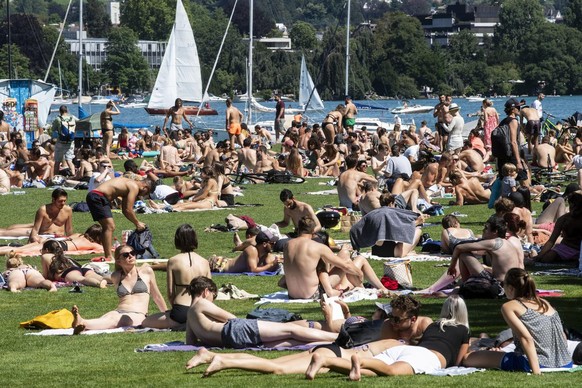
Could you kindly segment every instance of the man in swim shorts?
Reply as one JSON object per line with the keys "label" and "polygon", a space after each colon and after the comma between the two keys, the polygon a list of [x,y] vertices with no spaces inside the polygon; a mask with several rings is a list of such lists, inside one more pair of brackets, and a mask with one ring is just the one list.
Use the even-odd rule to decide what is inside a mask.
{"label": "man in swim shorts", "polygon": [[238,349],[261,346],[273,347],[279,345],[287,345],[291,343],[332,342],[337,337],[337,333],[331,333],[316,329],[303,327],[292,323],[284,323],[246,319],[241,319],[215,305],[214,301],[217,294],[217,286],[211,279],[201,276],[193,279],[188,290],[193,299],[188,313],[186,335],[186,343],[190,345],[201,343],[205,345],[230,347]]}
{"label": "man in swim shorts", "polygon": [[230,140],[230,146],[231,150],[235,150],[235,139],[242,148],[243,145],[243,138],[242,133],[241,122],[243,118],[243,114],[236,107],[232,106],[232,100],[229,98],[227,98],[226,103],[226,129],[229,134]]}
{"label": "man in swim shorts", "polygon": [[178,131],[183,129],[182,124],[182,120],[186,121],[189,125],[192,130],[193,125],[187,116],[184,108],[183,107],[183,102],[181,98],[177,98],[173,107],[169,108],[165,117],[162,129],[166,134],[166,125],[169,118],[171,117],[170,126],[170,130],[169,137],[175,140],[175,136]]}
{"label": "man in swim shorts", "polygon": [[112,254],[111,250],[112,246],[113,232],[115,229],[115,223],[112,214],[112,202],[121,196],[122,202],[121,208],[124,216],[136,226],[136,230],[140,231],[146,228],[146,225],[138,220],[133,209],[134,204],[138,197],[147,195],[155,190],[155,184],[150,178],[139,181],[122,177],[111,179],[103,183],[95,190],[93,190],[87,194],[86,201],[89,207],[93,220],[98,222],[102,227],[102,243],[104,251],[104,257],[107,261],[112,260]]}
{"label": "man in swim shorts", "polygon": [[345,113],[343,119],[343,127],[348,131],[353,131],[355,123],[356,122],[355,118],[358,113],[357,107],[353,104],[351,96],[346,96],[345,101]]}

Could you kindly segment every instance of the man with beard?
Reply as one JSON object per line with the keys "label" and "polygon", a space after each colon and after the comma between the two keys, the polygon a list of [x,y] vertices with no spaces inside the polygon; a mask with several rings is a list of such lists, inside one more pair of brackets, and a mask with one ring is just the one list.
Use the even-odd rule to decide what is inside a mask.
{"label": "man with beard", "polygon": [[280,199],[284,206],[284,216],[283,220],[276,223],[277,227],[283,228],[288,226],[290,219],[296,229],[300,219],[306,216],[314,220],[315,224],[314,233],[315,233],[321,230],[321,225],[312,208],[308,203],[297,201],[290,190],[285,189],[280,192]]}

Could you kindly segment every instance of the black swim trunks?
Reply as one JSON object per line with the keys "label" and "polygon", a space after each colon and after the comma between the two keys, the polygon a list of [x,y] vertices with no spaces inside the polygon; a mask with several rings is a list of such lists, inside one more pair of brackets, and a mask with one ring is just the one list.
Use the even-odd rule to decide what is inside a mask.
{"label": "black swim trunks", "polygon": [[111,204],[107,198],[101,193],[95,190],[93,190],[87,194],[86,199],[90,212],[94,221],[99,221],[108,218],[113,218],[111,208]]}
{"label": "black swim trunks", "polygon": [[541,128],[541,125],[539,120],[530,120],[526,123],[525,128],[525,132],[527,135],[538,136],[539,136]]}
{"label": "black swim trunks", "polygon": [[234,198],[234,194],[221,194],[220,199],[226,202],[227,206],[234,206],[235,204]]}
{"label": "black swim trunks", "polygon": [[381,257],[395,257],[395,251],[396,245],[397,243],[393,241],[383,241],[383,244],[380,246],[376,245],[372,246],[372,255],[378,256]]}

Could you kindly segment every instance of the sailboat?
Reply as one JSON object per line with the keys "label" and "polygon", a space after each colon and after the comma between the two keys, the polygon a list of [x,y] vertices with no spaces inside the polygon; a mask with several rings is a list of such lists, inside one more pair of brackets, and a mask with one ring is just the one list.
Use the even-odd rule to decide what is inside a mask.
{"label": "sailboat", "polygon": [[[152,115],[165,115],[170,107],[174,105],[175,99],[180,98],[184,101],[194,102],[203,100],[203,94],[202,81],[199,58],[193,32],[185,9],[181,0],[177,0],[174,24],[149,102],[145,110]],[[200,109],[196,106],[183,106],[187,115],[218,115],[217,111],[208,107],[209,106]]]}
{"label": "sailboat", "polygon": [[63,91],[62,78],[62,74],[60,65],[60,61],[58,61],[59,79],[59,94],[55,96],[55,97],[52,103],[54,105],[63,105],[70,104],[72,103],[72,99],[68,98],[64,98]]}

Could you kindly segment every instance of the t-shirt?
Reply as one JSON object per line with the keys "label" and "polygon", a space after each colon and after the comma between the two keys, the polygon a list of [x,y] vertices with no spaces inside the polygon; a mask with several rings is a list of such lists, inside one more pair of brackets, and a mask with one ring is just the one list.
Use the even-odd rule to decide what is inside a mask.
{"label": "t-shirt", "polygon": [[540,100],[536,99],[531,105],[531,107],[537,110],[539,118],[541,119],[543,115],[543,112],[542,103]]}
{"label": "t-shirt", "polygon": [[281,111],[284,111],[285,107],[285,103],[281,100],[279,100],[276,105],[276,116],[275,118],[277,119],[281,113]]}
{"label": "t-shirt", "polygon": [[156,200],[161,200],[165,199],[168,195],[172,194],[177,193],[177,189],[176,191],[173,187],[166,185],[157,185],[153,193],[150,194],[150,198]]}
{"label": "t-shirt", "polygon": [[517,186],[516,180],[512,177],[507,176],[502,179],[501,192],[501,197],[505,197],[509,196],[512,192],[512,188]]}
{"label": "t-shirt", "polygon": [[576,169],[580,170],[581,168],[582,170],[582,155],[577,155],[573,157],[573,163]]}
{"label": "t-shirt", "polygon": [[402,155],[395,157],[390,157],[387,162],[384,172],[387,177],[393,177],[398,178],[401,174],[405,174],[409,177],[413,176],[412,175],[412,169],[411,164],[407,157]]}
{"label": "t-shirt", "polygon": [[438,321],[429,325],[424,332],[422,337],[417,345],[439,353],[446,359],[446,367],[454,366],[457,360],[461,346],[469,343],[469,336],[470,332],[468,328],[462,325],[454,326],[443,326],[444,331],[441,329]]}

